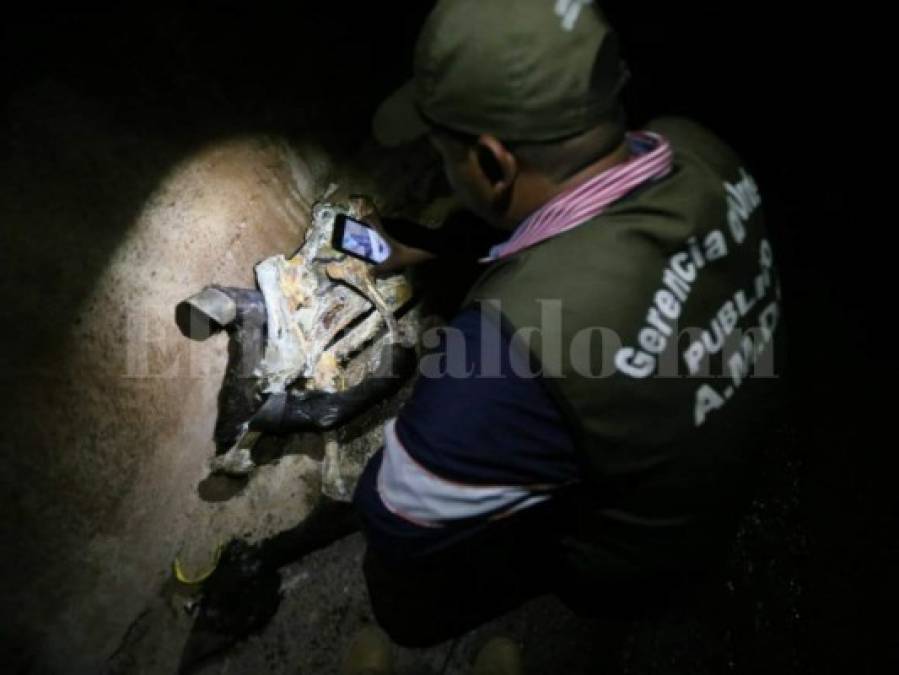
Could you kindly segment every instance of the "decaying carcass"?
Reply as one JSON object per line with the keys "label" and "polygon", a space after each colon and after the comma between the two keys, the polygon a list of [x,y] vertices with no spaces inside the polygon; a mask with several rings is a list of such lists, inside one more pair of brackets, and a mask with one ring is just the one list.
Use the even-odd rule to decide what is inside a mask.
{"label": "decaying carcass", "polygon": [[[295,527],[254,545],[235,538],[228,544],[208,577],[189,580],[203,583],[203,594],[193,631],[181,659],[183,670],[268,622],[280,602],[278,568],[356,529],[349,500],[365,463],[383,442],[383,423],[396,412],[410,383],[422,320],[410,285],[402,274],[375,280],[368,265],[331,247],[334,218],[339,212],[364,221],[371,213],[371,204],[363,198],[351,198],[347,206],[321,201],[312,208],[312,220],[302,247],[292,256],[275,255],[255,265],[258,290],[210,286],[176,306],[176,320],[183,334],[200,341],[222,328],[229,333],[229,359],[220,395],[215,431],[216,454],[211,463],[211,471],[248,476],[255,467],[254,446],[263,432],[253,430],[261,418],[262,427],[285,431],[297,426],[319,432],[325,448],[321,469],[322,494],[306,518]],[[309,415],[312,419],[296,420],[297,415]]]}
{"label": "decaying carcass", "polygon": [[258,290],[210,286],[178,305],[175,318],[185,336],[203,340],[221,327],[229,332],[229,361],[219,398],[219,410],[214,433],[217,452],[210,469],[234,475],[249,475],[255,466],[252,449],[260,434],[247,426],[253,414],[290,415],[290,404],[325,394],[346,393],[333,412],[341,418],[360,416],[349,424],[333,429],[321,422],[315,429],[323,433],[325,448],[322,476],[322,492],[333,499],[348,500],[363,465],[382,442],[382,423],[395,411],[401,397],[393,396],[369,410],[361,410],[361,401],[354,400],[352,390],[376,374],[393,370],[394,345],[408,349],[415,345],[421,324],[411,287],[403,275],[375,280],[368,265],[331,247],[332,226],[338,213],[365,220],[372,208],[365,198],[351,198],[347,207],[323,201],[314,206],[311,224],[302,247],[289,259],[280,254],[261,261],[255,268]]}

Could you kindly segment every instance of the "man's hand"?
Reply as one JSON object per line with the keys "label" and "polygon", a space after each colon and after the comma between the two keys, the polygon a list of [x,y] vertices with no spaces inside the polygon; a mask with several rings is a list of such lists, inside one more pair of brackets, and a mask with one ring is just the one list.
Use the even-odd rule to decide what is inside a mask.
{"label": "man's hand", "polygon": [[382,278],[390,276],[407,267],[420,264],[434,258],[434,254],[425,250],[411,247],[404,245],[387,235],[379,225],[375,225],[375,229],[387,240],[391,248],[391,255],[383,262],[373,267],[372,272],[375,277]]}
{"label": "man's hand", "polygon": [[387,234],[383,227],[380,215],[369,198],[361,195],[354,195],[350,197],[350,201],[362,221],[372,226],[390,245],[391,254],[384,262],[374,266],[371,271],[374,276],[381,278],[388,277],[405,268],[419,264],[435,257],[434,253],[402,244]]}

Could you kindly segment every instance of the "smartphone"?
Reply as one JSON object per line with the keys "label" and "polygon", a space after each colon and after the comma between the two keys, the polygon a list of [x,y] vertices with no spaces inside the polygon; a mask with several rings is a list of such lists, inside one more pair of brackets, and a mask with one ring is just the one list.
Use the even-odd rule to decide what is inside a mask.
{"label": "smartphone", "polygon": [[336,214],[332,237],[332,247],[347,254],[372,264],[379,264],[387,260],[391,252],[389,244],[371,226],[353,219],[343,214]]}

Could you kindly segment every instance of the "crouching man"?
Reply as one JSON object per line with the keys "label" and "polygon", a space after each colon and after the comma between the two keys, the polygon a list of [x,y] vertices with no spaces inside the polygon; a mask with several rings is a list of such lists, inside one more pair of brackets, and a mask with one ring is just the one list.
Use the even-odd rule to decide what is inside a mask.
{"label": "crouching man", "polygon": [[[435,351],[423,358],[412,398],[385,428],[386,445],[368,464],[354,497],[368,543],[364,568],[377,620],[396,643],[422,646],[445,640],[544,592],[556,592],[579,610],[612,603],[615,596],[633,599],[632,588],[655,594],[721,562],[746,497],[767,424],[773,384],[779,291],[755,182],[739,158],[711,133],[683,119],[658,120],[642,131],[628,131],[618,95],[626,77],[615,35],[595,5],[569,2],[566,12],[549,0],[441,0],[424,27],[416,47],[414,79],[383,104],[375,119],[376,137],[389,146],[426,134],[443,159],[447,177],[463,203],[488,223],[508,231],[508,240],[484,252],[484,272]],[[394,239],[394,264],[427,257]]]}

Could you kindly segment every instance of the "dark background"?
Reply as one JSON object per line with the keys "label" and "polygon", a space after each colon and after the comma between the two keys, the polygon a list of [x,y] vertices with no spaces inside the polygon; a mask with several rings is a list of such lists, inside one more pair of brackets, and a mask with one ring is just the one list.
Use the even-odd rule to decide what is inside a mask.
{"label": "dark background", "polygon": [[[789,380],[793,395],[789,415],[797,435],[799,526],[804,544],[799,576],[802,667],[810,672],[877,673],[876,659],[894,648],[893,619],[880,619],[896,606],[894,501],[887,460],[896,442],[874,430],[892,394],[872,383],[889,381],[893,363],[886,310],[876,292],[890,270],[879,261],[891,246],[879,230],[888,223],[862,213],[856,186],[868,185],[869,165],[860,151],[875,144],[871,114],[862,107],[853,53],[860,38],[846,15],[789,13],[780,5],[721,3],[715,10],[688,3],[606,2],[605,7],[619,30],[633,75],[625,96],[634,128],[662,113],[689,115],[718,132],[742,154],[759,181],[782,274],[789,342]],[[186,8],[97,8],[61,11],[37,6],[3,22],[3,92],[7,101],[29,84],[50,79],[101,101],[116,124],[142,134],[179,140],[186,154],[209,139],[241,131],[267,131],[292,136],[321,128],[329,147],[350,157],[368,142],[368,121],[378,101],[409,74],[414,37],[431,2],[392,1],[388,3],[296,2],[285,8],[265,3],[205,2]],[[0,121],[1,153],[17,136],[5,113]]]}

